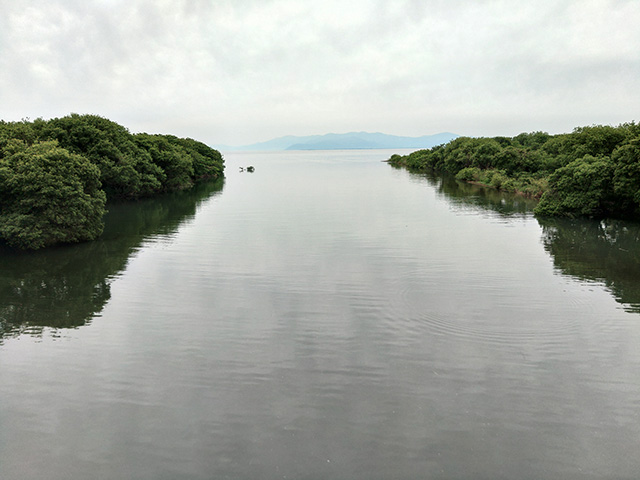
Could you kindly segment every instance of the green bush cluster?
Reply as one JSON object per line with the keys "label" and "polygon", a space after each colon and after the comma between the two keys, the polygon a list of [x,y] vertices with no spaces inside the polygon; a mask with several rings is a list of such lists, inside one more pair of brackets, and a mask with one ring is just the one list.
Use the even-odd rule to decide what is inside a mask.
{"label": "green bush cluster", "polygon": [[405,156],[393,155],[388,163],[418,171],[435,171],[453,174],[459,180],[477,183],[505,191],[519,193],[541,199],[534,212],[541,216],[640,217],[640,125],[631,122],[616,126],[601,126],[579,127],[569,134],[551,135],[543,132],[523,133],[514,137],[475,138],[460,137],[446,144],[426,150],[420,150]]}
{"label": "green bush cluster", "polygon": [[198,141],[168,135],[132,134],[124,127],[100,116],[71,114],[65,117],[46,120],[11,122],[0,121],[0,240],[11,246],[23,249],[35,249],[56,244],[93,240],[102,233],[106,200],[120,198],[133,199],[191,187],[199,180],[223,176],[224,162],[220,153]]}

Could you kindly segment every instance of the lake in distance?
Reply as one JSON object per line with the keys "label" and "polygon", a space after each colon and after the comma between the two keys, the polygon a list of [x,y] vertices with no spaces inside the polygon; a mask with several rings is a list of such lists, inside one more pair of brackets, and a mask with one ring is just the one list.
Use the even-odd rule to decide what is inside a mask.
{"label": "lake in distance", "polygon": [[[640,479],[640,224],[610,220],[536,220],[530,201],[437,177],[416,174],[384,164],[392,150],[226,153],[226,180],[155,199],[109,206],[104,236],[96,242],[22,254],[0,249],[0,478],[4,480],[68,479]],[[253,164],[253,174],[238,169]]]}

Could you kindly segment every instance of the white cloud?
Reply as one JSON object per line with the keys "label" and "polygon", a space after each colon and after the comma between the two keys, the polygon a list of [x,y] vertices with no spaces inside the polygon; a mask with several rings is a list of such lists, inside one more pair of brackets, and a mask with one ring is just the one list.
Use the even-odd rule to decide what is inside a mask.
{"label": "white cloud", "polygon": [[450,1],[378,0],[308,2],[296,0],[231,1],[69,0],[0,0],[0,118],[7,120],[65,115],[70,112],[96,113],[122,123],[134,131],[164,132],[191,136],[212,143],[248,143],[286,134],[303,134],[365,130],[411,135],[449,131],[473,135],[507,135],[529,130],[568,131],[579,125],[634,120],[640,106],[636,85],[640,72],[640,2],[633,0]]}

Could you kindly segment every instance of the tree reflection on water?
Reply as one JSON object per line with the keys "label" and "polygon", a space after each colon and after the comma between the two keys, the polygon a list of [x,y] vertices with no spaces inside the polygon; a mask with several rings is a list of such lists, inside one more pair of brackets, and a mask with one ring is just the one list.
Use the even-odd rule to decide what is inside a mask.
{"label": "tree reflection on water", "polygon": [[573,220],[565,219],[545,219],[539,221],[543,229],[542,241],[545,249],[553,258],[554,266],[563,274],[582,280],[603,282],[618,302],[622,304],[627,311],[640,313],[640,224],[625,221],[610,219],[600,221],[580,219]]}
{"label": "tree reflection on water", "polygon": [[198,205],[222,190],[225,181],[221,179],[196,186],[191,190],[140,201],[108,205],[109,211],[105,218],[105,231],[98,240],[82,244],[63,246],[32,252],[18,252],[0,246],[0,339],[25,333],[41,336],[44,327],[58,328],[75,328],[86,324],[102,310],[110,298],[110,283],[126,266],[129,258],[142,242],[154,236],[171,234],[177,231],[180,225],[195,215]]}
{"label": "tree reflection on water", "polygon": [[[640,223],[614,219],[597,220],[591,219],[548,219],[538,218],[538,222],[542,228],[542,242],[546,251],[551,255],[556,269],[559,273],[579,280],[603,283],[626,311],[640,313]],[[512,218],[520,216],[530,216],[537,201],[516,195],[505,194],[496,190],[458,181],[451,176],[442,176],[430,174],[410,174],[432,184],[438,193],[448,199],[456,208],[478,212],[490,212],[506,218]]]}

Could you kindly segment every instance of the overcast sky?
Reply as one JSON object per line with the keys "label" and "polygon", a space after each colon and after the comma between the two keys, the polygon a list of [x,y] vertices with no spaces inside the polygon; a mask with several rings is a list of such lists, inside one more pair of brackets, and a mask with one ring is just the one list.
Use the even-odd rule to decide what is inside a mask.
{"label": "overcast sky", "polygon": [[447,131],[471,136],[514,135],[524,131],[569,132],[576,126],[640,121],[640,0],[91,0],[0,0],[0,119],[12,120],[59,117],[72,112],[98,114],[122,124],[133,132],[168,133],[196,138],[210,144],[246,145],[280,136],[366,131],[415,136]]}

